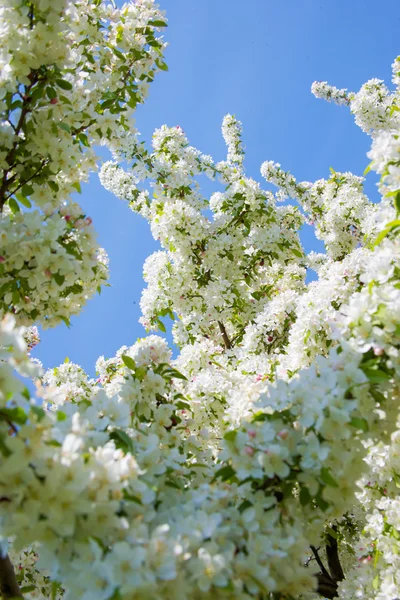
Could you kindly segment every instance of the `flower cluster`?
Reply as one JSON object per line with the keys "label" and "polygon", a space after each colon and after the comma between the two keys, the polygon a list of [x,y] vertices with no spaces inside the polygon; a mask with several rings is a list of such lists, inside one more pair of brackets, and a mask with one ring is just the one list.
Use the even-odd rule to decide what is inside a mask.
{"label": "flower cluster", "polygon": [[[95,143],[107,144],[113,150],[125,146],[130,117],[144,98],[157,70],[166,69],[162,54],[165,44],[157,34],[166,24],[162,14],[152,0],[128,3],[118,8],[110,4],[85,0],[62,0],[27,3],[21,0],[0,6],[0,213],[1,254],[0,259],[1,314],[12,310],[22,324],[30,324],[37,320],[52,326],[76,313],[107,276],[105,253],[95,245],[90,222],[81,209],[69,201],[71,193],[81,190],[80,185],[96,167]],[[76,261],[77,269],[75,279],[72,261]]]}
{"label": "flower cluster", "polygon": [[[148,286],[141,299],[142,323],[149,329],[165,331],[164,317],[172,318],[174,339],[181,351],[174,360],[166,340],[153,334],[119,349],[113,358],[98,358],[96,381],[69,360],[43,374],[27,353],[30,337],[20,323],[30,323],[35,305],[47,307],[42,322],[55,322],[76,308],[67,301],[72,272],[82,289],[73,291],[81,303],[104,273],[83,257],[95,253],[90,222],[71,205],[44,204],[41,211],[5,213],[5,259],[2,265],[4,311],[13,311],[0,324],[0,524],[3,548],[8,538],[13,559],[27,571],[18,580],[33,586],[32,594],[63,594],[67,600],[195,599],[200,600],[260,600],[328,597],[385,599],[399,597],[397,546],[400,537],[398,479],[400,342],[400,237],[396,110],[398,91],[390,93],[375,79],[355,95],[316,86],[320,94],[349,104],[362,128],[372,133],[371,167],[381,174],[382,203],[372,204],[363,190],[363,179],[350,173],[331,173],[330,179],[301,184],[274,162],[263,163],[262,175],[280,189],[274,195],[245,174],[240,122],[228,114],[221,129],[227,145],[227,160],[218,162],[190,146],[182,128],[164,126],[155,132],[151,152],[125,129],[112,161],[105,164],[99,174],[103,185],[149,221],[152,233],[163,248],[148,258],[143,269]],[[325,255],[304,255],[298,231],[307,218],[328,249]],[[143,0],[126,8],[117,48],[108,48],[106,55],[126,52],[124,35],[132,14],[150,15],[153,3]],[[205,199],[199,183],[202,173],[226,186]],[[89,47],[104,30],[90,27],[98,6],[85,23]],[[160,22],[153,18],[137,32],[141,45]],[[36,402],[20,377],[36,377]],[[26,241],[34,229],[42,243],[36,251]],[[35,291],[31,311],[19,291]],[[113,9],[108,8],[107,35],[114,35]],[[299,206],[276,204],[287,195],[298,201]],[[307,268],[316,269],[318,280],[306,283]],[[317,552],[326,546],[329,573]],[[356,559],[349,558],[350,547],[356,548]],[[110,124],[110,143],[116,130]]]}
{"label": "flower cluster", "polygon": [[67,323],[71,315],[78,314],[89,297],[98,289],[108,276],[107,255],[97,245],[91,219],[81,214],[81,209],[77,203],[67,203],[58,210],[45,213],[35,210],[24,213],[18,212],[14,215],[5,213],[0,218],[0,232],[2,259],[0,266],[0,315],[12,311],[21,323],[28,325],[36,321],[46,326],[52,326],[63,321]]}

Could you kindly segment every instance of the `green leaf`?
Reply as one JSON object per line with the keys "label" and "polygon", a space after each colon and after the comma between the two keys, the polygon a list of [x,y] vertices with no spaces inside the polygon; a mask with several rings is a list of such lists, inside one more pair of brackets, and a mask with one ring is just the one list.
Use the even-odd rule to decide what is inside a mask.
{"label": "green leaf", "polygon": [[25,387],[23,391],[21,393],[24,398],[29,401],[30,399],[30,393],[27,387]]}
{"label": "green leaf", "polygon": [[72,327],[71,326],[70,320],[67,317],[59,315],[59,318],[65,323],[68,328]]}
{"label": "green leaf", "polygon": [[355,428],[360,429],[364,432],[368,432],[369,430],[368,422],[363,418],[353,417],[350,421],[350,425]]}
{"label": "green leaf", "polygon": [[400,213],[400,192],[399,190],[396,194],[394,202],[397,213]]}
{"label": "green leaf", "polygon": [[33,192],[33,188],[31,185],[27,184],[25,184],[21,189],[22,194],[26,197],[29,197]]}
{"label": "green leaf", "polygon": [[187,403],[180,400],[174,405],[180,410],[187,410],[192,411],[191,406]]}
{"label": "green leaf", "polygon": [[126,452],[133,452],[133,447],[132,440],[125,431],[119,429],[113,430],[110,434],[110,439],[114,441],[117,448],[125,451]]}
{"label": "green leaf", "polygon": [[178,370],[171,367],[164,372],[164,375],[168,375],[173,378],[178,379],[180,379],[186,381],[188,380],[185,375],[184,375],[178,371]]}
{"label": "green leaf", "polygon": [[20,208],[17,201],[13,198],[9,198],[8,203],[11,210],[13,214],[20,212]]}
{"label": "green leaf", "polygon": [[115,99],[113,98],[111,99],[105,100],[101,105],[101,109],[104,109],[102,110],[109,108],[115,104]]}
{"label": "green leaf", "polygon": [[370,171],[372,167],[373,163],[373,161],[371,161],[368,165],[364,171],[363,175],[366,176]]}
{"label": "green leaf", "polygon": [[60,586],[61,585],[57,582],[53,581],[51,584],[51,600],[56,600],[57,593]]}
{"label": "green leaf", "polygon": [[85,134],[81,133],[78,136],[79,139],[82,144],[87,147],[90,147],[90,144],[88,138]]}
{"label": "green leaf", "polygon": [[166,63],[160,59],[158,57],[155,61],[156,64],[159,69],[164,71],[168,71],[168,67]]}
{"label": "green leaf", "polygon": [[176,481],[170,479],[166,481],[165,484],[166,485],[173,488],[180,490],[184,489],[183,488],[181,484]]}
{"label": "green leaf", "polygon": [[71,90],[73,89],[73,85],[69,82],[65,80],[61,79],[57,79],[56,82],[57,85],[61,88],[65,90]]}
{"label": "green leaf", "polygon": [[0,453],[5,457],[7,457],[11,455],[11,452],[5,443],[3,437],[0,437]]}
{"label": "green leaf", "polygon": [[142,505],[140,498],[131,494],[125,490],[124,489],[123,494],[124,500],[126,500],[134,502],[137,504]]}
{"label": "green leaf", "polygon": [[54,181],[50,179],[47,183],[52,190],[57,193],[59,191],[59,187],[58,184]]}
{"label": "green leaf", "polygon": [[0,418],[10,421],[17,424],[21,425],[25,424],[27,420],[27,416],[24,410],[20,407],[13,408],[2,408],[0,411]]}
{"label": "green leaf", "polygon": [[394,228],[400,227],[400,219],[397,219],[392,221],[387,224],[387,228],[393,229]]}
{"label": "green leaf", "polygon": [[136,363],[135,363],[134,359],[127,355],[121,355],[121,358],[123,362],[130,370],[135,371],[137,367]]}
{"label": "green leaf", "polygon": [[329,468],[323,467],[321,470],[321,479],[325,484],[329,486],[338,488],[339,486],[337,482],[332,475]]}
{"label": "green leaf", "polygon": [[32,591],[36,590],[36,586],[34,585],[27,585],[20,588],[21,593],[28,593]]}
{"label": "green leaf", "polygon": [[52,276],[53,278],[60,287],[64,282],[65,280],[65,276],[63,275],[58,274],[60,273],[56,273]]}
{"label": "green leaf", "polygon": [[160,319],[156,319],[156,323],[158,327],[159,330],[165,333],[166,333],[166,328],[164,324]]}
{"label": "green leaf", "polygon": [[[116,47],[110,46],[114,54],[121,60],[125,60],[124,54],[117,49]],[[122,41],[122,37],[121,35],[121,39],[118,40],[119,42]]]}
{"label": "green leaf", "polygon": [[252,419],[252,423],[253,422],[265,421],[268,420],[269,416],[268,414],[261,411],[257,413],[256,413]]}
{"label": "green leaf", "polygon": [[67,415],[63,412],[61,411],[57,411],[57,421],[60,422],[65,421],[67,419]]}
{"label": "green leaf", "polygon": [[230,442],[234,442],[236,438],[238,433],[237,430],[231,430],[227,432],[226,432],[223,437],[226,440]]}
{"label": "green leaf", "polygon": [[230,479],[235,476],[236,472],[230,465],[228,465],[223,467],[217,471],[214,477],[214,480],[218,478],[219,478],[223,481],[226,481]]}
{"label": "green leaf", "polygon": [[327,533],[332,537],[335,539],[338,539],[338,535],[337,531],[335,531],[332,527],[328,526],[326,528],[326,533]]}
{"label": "green leaf", "polygon": [[27,208],[31,208],[32,206],[32,205],[29,199],[24,196],[23,194],[19,193],[15,194],[15,195],[19,202]]}
{"label": "green leaf", "polygon": [[1,286],[0,287],[0,299],[2,299],[5,294],[12,288],[13,284],[13,282],[12,281],[8,281]]}
{"label": "green leaf", "polygon": [[45,412],[43,409],[37,406],[32,405],[31,407],[31,411],[37,416],[38,420],[39,421],[40,421],[44,418],[46,413]]}
{"label": "green leaf", "polygon": [[58,127],[63,130],[67,132],[68,133],[70,133],[70,126],[67,124],[63,122],[59,122],[58,124],[57,122]]}
{"label": "green leaf", "polygon": [[150,25],[156,27],[166,27],[168,26],[167,23],[161,20],[152,20],[147,23]]}
{"label": "green leaf", "polygon": [[300,502],[302,506],[305,506],[311,502],[311,496],[309,491],[307,487],[301,486],[300,488],[300,492],[299,496]]}
{"label": "green leaf", "polygon": [[371,368],[367,368],[363,369],[361,364],[361,367],[365,374],[371,382],[376,383],[380,383],[388,381],[391,377],[389,374],[382,370],[377,368],[375,369]]}
{"label": "green leaf", "polygon": [[303,253],[302,253],[296,249],[292,248],[292,253],[296,256],[300,258],[303,258],[304,257]]}
{"label": "green leaf", "polygon": [[49,86],[46,89],[46,93],[48,97],[50,100],[55,98],[57,97],[57,93],[56,93],[55,89]]}
{"label": "green leaf", "polygon": [[250,502],[251,501],[246,500],[241,503],[241,504],[238,508],[239,512],[241,513],[248,508],[249,508],[254,505]]}

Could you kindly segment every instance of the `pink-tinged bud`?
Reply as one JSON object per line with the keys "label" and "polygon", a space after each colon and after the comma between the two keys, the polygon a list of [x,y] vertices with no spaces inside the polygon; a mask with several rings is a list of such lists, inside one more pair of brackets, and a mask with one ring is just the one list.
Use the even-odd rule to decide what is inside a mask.
{"label": "pink-tinged bud", "polygon": [[50,269],[46,268],[48,269],[45,269],[44,274],[45,274],[47,278],[51,278],[52,277],[52,273],[51,273]]}
{"label": "pink-tinged bud", "polygon": [[277,434],[282,440],[286,440],[289,434],[290,433],[286,430],[282,430]]}
{"label": "pink-tinged bud", "polygon": [[250,456],[250,457],[254,455],[255,451],[254,448],[253,448],[249,446],[245,446],[244,451],[246,455]]}
{"label": "pink-tinged bud", "polygon": [[91,225],[92,223],[92,218],[90,217],[86,217],[85,222],[86,225]]}
{"label": "pink-tinged bud", "polygon": [[249,437],[254,438],[257,436],[257,432],[254,430],[250,430],[247,432]]}
{"label": "pink-tinged bud", "polygon": [[384,353],[385,352],[383,348],[375,347],[373,351],[375,356],[382,356]]}
{"label": "pink-tinged bud", "polygon": [[50,100],[50,104],[54,105],[58,103],[58,98],[53,98]]}
{"label": "pink-tinged bud", "polygon": [[4,256],[0,256],[0,263],[4,263],[6,259],[5,258]]}
{"label": "pink-tinged bud", "polygon": [[268,336],[267,338],[268,342],[272,342],[274,338],[272,336]]}
{"label": "pink-tinged bud", "polygon": [[263,378],[263,377],[260,373],[258,376],[257,374],[256,380],[257,382],[262,380]]}
{"label": "pink-tinged bud", "polygon": [[65,215],[64,218],[67,222],[68,221],[71,219],[71,216],[69,215]]}

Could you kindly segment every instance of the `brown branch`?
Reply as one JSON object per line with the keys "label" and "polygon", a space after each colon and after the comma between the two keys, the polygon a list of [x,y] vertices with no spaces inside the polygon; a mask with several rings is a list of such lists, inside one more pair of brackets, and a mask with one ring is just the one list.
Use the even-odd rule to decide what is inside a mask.
{"label": "brown branch", "polygon": [[332,599],[338,597],[337,588],[337,583],[333,581],[331,577],[322,573],[320,573],[316,576],[318,581],[318,586],[316,592],[324,598]]}
{"label": "brown branch", "polygon": [[[335,582],[341,581],[345,578],[343,570],[340,561],[338,553],[338,544],[336,539],[332,535],[328,534],[327,537],[326,552],[329,570],[332,578]],[[335,532],[337,530],[337,526],[332,526],[332,528]]]}
{"label": "brown branch", "polygon": [[318,550],[315,546],[311,545],[310,547],[312,551],[316,561],[323,575],[327,577],[331,577],[330,576],[323,563],[320,557],[319,558]]}
{"label": "brown branch", "polygon": [[3,600],[10,600],[16,598],[24,598],[20,590],[15,574],[14,568],[8,555],[5,555],[3,558],[0,554],[0,590],[1,596]]}
{"label": "brown branch", "polygon": [[[43,159],[40,165],[34,173],[30,177],[26,179],[22,182],[12,191],[10,191],[4,201],[5,202],[11,197],[18,192],[18,190],[28,183],[32,180],[39,175],[43,168],[49,164],[49,159]],[[7,183],[10,183],[14,177],[13,175],[13,177],[9,179]]]}
{"label": "brown branch", "polygon": [[[318,549],[313,546],[310,546],[316,561],[321,571],[321,572],[316,575],[318,583],[317,587],[316,592],[323,597],[330,599],[338,597],[337,588],[338,588],[337,581],[340,580],[335,578],[332,572],[331,563],[330,565],[328,556],[328,563],[331,574],[329,574],[322,561],[318,553]],[[341,571],[343,576],[342,579],[344,579],[343,571]],[[336,545],[336,551],[337,549],[337,543]]]}
{"label": "brown branch", "polygon": [[18,136],[25,123],[25,119],[30,109],[30,105],[31,99],[29,94],[33,86],[37,81],[37,75],[35,71],[32,71],[33,75],[32,83],[25,87],[25,94],[22,96],[23,102],[18,122],[14,129],[16,138],[10,150],[6,156],[4,161],[9,165],[9,169],[5,168],[4,171],[2,181],[0,187],[0,212],[5,204],[5,194],[8,188],[10,181],[8,175],[16,154],[19,142]]}
{"label": "brown branch", "polygon": [[218,321],[219,328],[222,335],[222,336],[224,343],[226,349],[231,349],[232,347],[231,341],[230,340],[228,336],[225,328],[222,322]]}

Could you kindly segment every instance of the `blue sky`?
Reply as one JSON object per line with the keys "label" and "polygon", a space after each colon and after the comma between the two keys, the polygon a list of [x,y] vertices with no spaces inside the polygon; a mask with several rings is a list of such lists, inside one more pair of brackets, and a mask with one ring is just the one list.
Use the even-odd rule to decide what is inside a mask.
{"label": "blue sky", "polygon": [[[169,26],[164,33],[169,45],[166,54],[169,72],[159,74],[151,86],[148,101],[136,112],[136,125],[145,141],[150,141],[153,130],[163,124],[181,125],[193,146],[221,161],[226,155],[220,128],[223,116],[228,112],[236,115],[243,123],[247,174],[260,181],[259,168],[264,160],[275,160],[301,180],[313,180],[329,176],[329,167],[361,175],[368,163],[369,139],[356,127],[348,110],[316,99],[309,93],[313,80],[325,80],[337,86],[357,90],[368,79],[376,77],[390,83],[392,61],[400,52],[397,42],[400,28],[400,0],[386,0],[379,5],[372,0],[206,0],[162,0],[161,7],[167,11]],[[32,354],[42,360],[46,368],[59,365],[67,356],[94,376],[94,363],[99,355],[112,356],[119,347],[146,335],[138,320],[140,316],[139,301],[143,286],[142,267],[145,258],[157,248],[146,222],[130,211],[127,205],[103,190],[95,173],[77,199],[92,218],[101,244],[110,256],[111,286],[89,302],[79,317],[73,318],[70,330],[65,325],[41,332],[42,341]],[[309,232],[304,232],[303,242],[307,251],[321,248]],[[376,197],[374,175],[370,174],[366,185],[371,197]]]}

